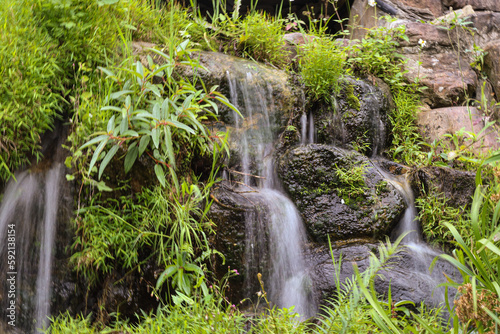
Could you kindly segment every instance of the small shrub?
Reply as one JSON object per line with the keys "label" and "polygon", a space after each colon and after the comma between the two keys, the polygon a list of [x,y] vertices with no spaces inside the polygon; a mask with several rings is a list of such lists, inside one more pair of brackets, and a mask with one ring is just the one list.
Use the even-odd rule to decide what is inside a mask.
{"label": "small shrub", "polygon": [[331,97],[336,95],[340,92],[341,86],[341,78],[344,73],[345,59],[345,53],[331,37],[316,37],[313,40],[301,47],[299,67],[303,82],[314,99],[323,99],[327,101],[331,101]]}

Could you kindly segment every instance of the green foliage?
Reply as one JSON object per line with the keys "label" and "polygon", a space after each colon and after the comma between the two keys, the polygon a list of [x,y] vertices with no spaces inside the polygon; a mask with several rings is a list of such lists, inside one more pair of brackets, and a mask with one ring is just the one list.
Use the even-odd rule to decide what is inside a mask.
{"label": "green foliage", "polygon": [[135,203],[130,197],[122,197],[118,200],[110,199],[100,202],[97,195],[92,198],[91,205],[80,209],[75,220],[76,234],[77,236],[72,247],[77,250],[72,256],[70,262],[75,266],[75,270],[83,273],[91,283],[96,283],[100,273],[109,274],[115,269],[123,268],[130,269],[139,264],[139,252],[142,247],[151,244],[151,239],[147,233],[151,228],[148,222],[140,219],[141,212],[145,209],[143,205]]}
{"label": "green foliage", "polygon": [[300,56],[299,67],[303,82],[314,99],[324,99],[330,102],[332,97],[336,95],[340,92],[341,86],[340,81],[344,73],[345,59],[346,55],[344,49],[340,48],[335,40],[329,36],[316,37],[309,42],[303,45],[300,49]]}
{"label": "green foliage", "polygon": [[247,56],[257,61],[266,62],[281,67],[285,67],[288,63],[287,55],[290,53],[284,47],[285,43],[283,38],[284,34],[284,20],[272,17],[265,13],[251,12],[242,19],[239,29],[239,39],[240,47]]}
{"label": "green foliage", "polygon": [[425,238],[430,242],[442,245],[452,246],[454,240],[453,236],[444,223],[453,224],[467,242],[470,236],[470,222],[464,216],[465,208],[456,208],[448,206],[446,197],[442,194],[437,193],[436,189],[432,189],[425,195],[416,199],[415,203],[419,213],[418,218],[421,224]]}
{"label": "green foliage", "polygon": [[393,129],[392,131],[393,137],[390,151],[395,160],[399,159],[406,164],[420,164],[424,159],[421,147],[422,139],[418,131],[416,123],[419,100],[418,95],[414,92],[403,90],[398,90],[393,95],[396,108],[389,116],[390,121]]}
{"label": "green foliage", "polygon": [[62,107],[58,91],[64,90],[63,83],[64,74],[60,66],[60,52],[58,48],[58,42],[40,27],[43,23],[35,14],[40,10],[39,5],[27,0],[16,1],[8,0],[0,5],[0,24],[2,31],[0,35],[0,74],[2,78],[0,85],[0,122],[2,126],[0,132],[0,179],[6,180],[17,168],[30,163],[30,157],[40,160],[40,137],[46,130],[51,129],[55,117]]}
{"label": "green foliage", "polygon": [[0,73],[4,77],[0,86],[0,122],[3,126],[0,135],[0,179],[6,179],[10,173],[31,161],[40,159],[40,139],[44,132],[51,129],[55,118],[65,111],[71,111],[71,105],[77,97],[74,90],[76,65],[85,63],[89,66],[106,63],[108,57],[116,53],[118,37],[123,31],[134,31],[135,35],[144,37],[143,30],[133,26],[140,23],[146,28],[151,29],[152,16],[150,7],[140,0],[121,1],[111,6],[102,6],[93,0],[59,0],[37,1],[31,0],[9,1],[0,8],[0,24],[2,28],[0,39]]}
{"label": "green foliage", "polygon": [[[483,186],[478,185],[474,197],[470,213],[471,225],[471,243],[466,242],[455,227],[449,223],[445,223],[455,239],[458,248],[454,250],[452,255],[443,254],[438,257],[450,262],[459,269],[463,280],[458,282],[450,280],[445,286],[459,289],[462,294],[456,304],[456,318],[462,322],[462,331],[467,332],[467,327],[472,326],[480,333],[484,333],[490,330],[497,330],[500,325],[498,314],[500,310],[500,277],[499,273],[500,265],[500,252],[499,243],[500,227],[498,223],[500,216],[500,202],[492,200]],[[455,334],[459,330],[458,325]]]}
{"label": "green foliage", "polygon": [[178,193],[172,188],[165,189],[161,187],[146,189],[138,195],[135,201],[128,197],[122,197],[118,200],[112,199],[101,201],[95,195],[90,206],[80,210],[75,222],[78,236],[73,245],[78,251],[74,253],[71,259],[77,270],[82,272],[92,284],[96,282],[100,274],[108,274],[117,269],[132,269],[141,265],[142,261],[147,261],[140,254],[149,254],[156,257],[158,263],[166,267],[165,271],[160,275],[156,286],[158,290],[170,277],[174,288],[189,297],[193,286],[201,284],[204,277],[202,261],[212,254],[207,241],[206,232],[212,231],[210,223],[205,217],[210,205],[206,202],[213,180],[204,185],[182,182]]}
{"label": "green foliage", "polygon": [[226,306],[221,305],[217,300],[209,298],[194,301],[188,305],[176,305],[159,308],[156,314],[144,314],[140,318],[139,324],[129,324],[126,322],[118,321],[112,326],[99,330],[90,325],[88,318],[84,319],[79,316],[73,318],[67,314],[63,314],[52,320],[51,329],[45,332],[56,334],[83,333],[112,333],[112,332],[145,334],[164,333],[195,333],[199,334],[218,333],[246,333],[245,326],[246,319],[236,308],[230,305]]}
{"label": "green foliage", "polygon": [[[371,74],[382,78],[394,90],[403,88],[406,86],[403,79],[403,65],[406,61],[401,55],[396,52],[399,45],[399,40],[409,40],[405,33],[405,25],[399,25],[394,28],[389,28],[384,25],[370,29],[364,38],[358,43],[353,43],[348,48],[348,52],[351,56],[346,60],[347,66],[362,74]],[[388,17],[383,17],[386,21],[390,22],[395,19]]]}
{"label": "green foliage", "polygon": [[[154,172],[162,186],[166,186],[165,169],[169,172],[173,184],[179,189],[176,171],[179,163],[189,163],[194,152],[204,155],[210,152],[214,139],[209,130],[202,122],[209,120],[216,120],[218,109],[216,102],[222,103],[236,110],[224,96],[216,91],[216,85],[208,91],[197,89],[195,83],[183,78],[178,79],[174,78],[174,68],[181,64],[195,69],[198,65],[188,57],[190,52],[187,48],[189,41],[186,40],[168,54],[161,51],[152,49],[152,51],[159,55],[164,63],[160,65],[155,64],[149,55],[148,60],[151,69],[144,67],[140,61],[117,69],[129,75],[119,91],[109,94],[109,102],[117,101],[100,109],[104,111],[110,110],[112,115],[107,122],[106,131],[94,132],[94,138],[83,145],[80,149],[97,146],[93,151],[93,155],[88,168],[88,174],[92,172],[95,164],[100,161],[98,178],[100,178],[104,170],[120,148],[126,148],[127,153],[124,160],[125,173],[129,171],[137,159],[146,152],[155,162]],[[121,77],[108,69],[101,68],[114,82],[121,82]],[[155,77],[164,80],[162,84],[154,83]],[[113,145],[106,153],[107,144]]]}
{"label": "green foliage", "polygon": [[80,315],[73,317],[68,312],[61,314],[57,317],[51,318],[51,324],[50,328],[44,331],[44,333],[59,334],[72,334],[76,333],[87,334],[91,334],[98,333],[98,330],[92,327],[90,319],[90,315],[85,318]]}
{"label": "green foliage", "polygon": [[336,189],[338,196],[346,200],[350,198],[355,198],[359,196],[364,196],[366,192],[367,188],[364,177],[368,164],[367,162],[363,162],[358,165],[352,164],[345,167],[339,167],[336,163],[336,174],[339,179],[340,183],[339,187]]}

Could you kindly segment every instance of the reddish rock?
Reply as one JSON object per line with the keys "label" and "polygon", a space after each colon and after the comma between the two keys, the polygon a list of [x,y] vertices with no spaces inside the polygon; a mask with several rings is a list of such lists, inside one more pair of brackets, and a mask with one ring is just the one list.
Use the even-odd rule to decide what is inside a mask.
{"label": "reddish rock", "polygon": [[484,49],[487,53],[484,59],[485,71],[487,75],[490,80],[495,91],[497,97],[500,97],[500,61],[499,63],[500,55],[500,39],[497,39],[486,44]]}
{"label": "reddish rock", "polygon": [[[432,143],[435,140],[445,139],[444,134],[453,134],[463,128],[467,131],[472,131],[477,134],[482,130],[485,125],[486,120],[483,115],[479,113],[477,109],[473,107],[447,107],[421,112],[418,115],[417,124],[423,136],[428,143]],[[497,141],[497,131],[491,126],[481,138],[481,141],[473,145],[473,150],[477,152],[481,152],[485,153],[489,150],[497,150],[500,146]]]}
{"label": "reddish rock", "polygon": [[399,0],[394,2],[396,2],[404,6],[409,10],[416,12],[420,12],[424,13],[428,11],[436,18],[443,14],[443,6],[440,0]]}
{"label": "reddish rock", "polygon": [[500,11],[500,1],[496,0],[443,0],[443,4],[447,7],[453,7],[453,9],[457,9],[465,7],[467,5],[471,5],[474,10],[483,10]]}
{"label": "reddish rock", "polygon": [[404,75],[411,81],[418,77],[421,84],[428,88],[423,94],[423,100],[433,108],[461,104],[466,98],[474,95],[477,85],[477,76],[470,66],[468,60],[454,53],[446,52],[448,53],[428,54],[407,54],[408,61],[405,67],[408,72]]}

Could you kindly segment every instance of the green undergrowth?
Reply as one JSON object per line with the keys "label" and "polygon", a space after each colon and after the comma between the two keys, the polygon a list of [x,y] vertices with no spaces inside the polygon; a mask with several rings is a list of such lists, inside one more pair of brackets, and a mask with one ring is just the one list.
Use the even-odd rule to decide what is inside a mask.
{"label": "green undergrowth", "polygon": [[71,114],[82,97],[78,89],[82,83],[87,87],[97,84],[94,80],[89,80],[89,73],[79,77],[82,66],[90,68],[106,64],[120,53],[117,36],[129,32],[137,38],[144,39],[152,38],[155,33],[158,16],[145,1],[137,0],[121,1],[112,5],[103,5],[114,1],[76,0],[56,0],[40,1],[30,0],[12,1],[8,0],[0,9],[0,24],[2,31],[0,38],[0,73],[4,77],[0,86],[0,121],[2,125],[0,140],[0,179],[6,180],[16,169],[41,159],[40,145],[41,135],[53,128],[54,120],[65,115]]}
{"label": "green undergrowth", "polygon": [[438,193],[436,189],[431,189],[427,193],[420,197],[416,198],[415,203],[419,213],[418,218],[421,224],[425,238],[432,244],[437,245],[445,245],[449,248],[453,248],[454,238],[451,232],[445,224],[452,224],[457,229],[464,240],[470,240],[470,221],[465,214],[467,208],[457,208],[447,205],[448,199],[442,194]]}

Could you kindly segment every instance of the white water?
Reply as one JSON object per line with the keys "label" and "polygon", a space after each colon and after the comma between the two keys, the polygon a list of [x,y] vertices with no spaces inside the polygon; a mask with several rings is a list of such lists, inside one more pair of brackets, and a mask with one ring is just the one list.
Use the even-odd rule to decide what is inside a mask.
{"label": "white water", "polygon": [[[408,274],[422,277],[422,281],[427,283],[430,287],[434,289],[431,299],[426,301],[436,306],[445,304],[445,290],[443,287],[437,288],[438,285],[445,282],[445,277],[441,271],[437,270],[430,272],[429,268],[435,257],[441,254],[426,244],[421,233],[420,224],[416,215],[417,211],[415,205],[413,192],[407,179],[406,175],[397,176],[387,173],[375,164],[374,165],[385,178],[389,182],[398,190],[403,197],[407,206],[403,215],[394,231],[396,237],[406,234],[402,242],[407,248],[407,253],[411,256],[412,262],[412,266],[411,270]],[[449,302],[453,304],[453,294],[449,294]]]}
{"label": "white water", "polygon": [[[53,168],[46,172],[37,173],[28,171],[16,175],[17,182],[11,180],[7,185],[0,208],[0,252],[3,256],[0,260],[1,276],[11,272],[15,274],[15,298],[7,297],[7,286],[3,284],[3,277],[0,293],[3,297],[1,306],[3,317],[2,321],[8,318],[4,312],[8,303],[15,302],[16,308],[15,328],[20,328],[25,332],[36,332],[36,328],[47,328],[50,311],[51,285],[51,271],[57,215],[59,204],[59,193],[62,171],[61,164],[56,164]],[[7,263],[8,246],[7,244],[8,232],[15,229],[15,263]]]}
{"label": "white water", "polygon": [[[246,213],[246,256],[247,288],[253,287],[249,282],[256,281],[256,267],[269,272],[264,278],[265,287],[272,301],[280,307],[291,307],[304,318],[315,313],[315,305],[309,300],[310,280],[307,272],[303,255],[303,246],[305,242],[305,232],[302,221],[293,203],[281,192],[278,178],[274,170],[273,157],[274,136],[272,132],[273,123],[272,118],[274,106],[272,99],[273,93],[271,87],[256,84],[253,75],[249,73],[239,81],[227,72],[230,89],[231,102],[246,116],[242,125],[240,121],[235,122],[238,129],[242,171],[245,175],[243,180],[249,189],[259,189],[255,192],[246,194],[247,198],[254,203],[265,207],[264,218],[253,212]],[[301,139],[306,138],[305,131],[306,123],[301,130],[304,134]],[[308,140],[313,141],[314,132],[310,132]],[[265,178],[255,180],[252,174]],[[252,295],[258,291],[247,291]]]}
{"label": "white water", "polygon": [[312,113],[307,114],[303,113],[300,120],[301,126],[301,144],[305,144],[314,143],[315,141],[315,134],[314,117]]}

